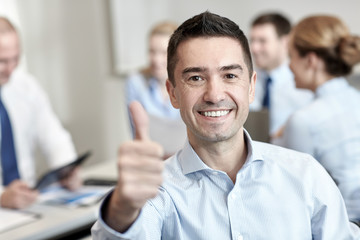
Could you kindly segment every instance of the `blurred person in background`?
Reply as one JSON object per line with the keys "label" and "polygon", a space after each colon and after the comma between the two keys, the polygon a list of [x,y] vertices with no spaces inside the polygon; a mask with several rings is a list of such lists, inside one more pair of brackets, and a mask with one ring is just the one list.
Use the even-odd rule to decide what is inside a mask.
{"label": "blurred person in background", "polygon": [[[166,158],[174,153],[184,145],[186,137],[185,130],[185,126],[181,120],[180,114],[179,110],[174,108],[171,104],[166,88],[165,84],[168,77],[167,72],[167,48],[170,37],[177,27],[177,24],[169,21],[163,21],[155,25],[150,31],[148,40],[149,62],[149,66],[141,71],[131,75],[127,80],[126,85],[126,101],[128,107],[134,101],[140,102],[149,115],[150,132],[150,136],[164,147],[166,153],[164,158]],[[131,128],[134,137],[133,121],[129,113]],[[171,130],[172,135],[170,139],[168,134]]]}
{"label": "blurred person in background", "polygon": [[269,112],[269,123],[270,137],[274,140],[290,115],[296,110],[310,102],[314,95],[309,90],[296,89],[293,74],[289,68],[288,59],[288,40],[291,27],[290,21],[284,16],[278,13],[265,13],[256,17],[251,24],[250,37],[250,47],[258,75],[256,86],[255,100],[250,106],[250,111],[258,111],[266,108]]}
{"label": "blurred person in background", "polygon": [[144,107],[146,111],[150,114],[160,117],[172,119],[180,119],[180,115],[178,110],[172,107],[167,92],[165,84],[168,77],[166,68],[167,64],[167,48],[170,37],[177,27],[176,23],[164,21],[159,23],[153,27],[149,35],[148,41],[149,59],[150,65],[146,68],[141,70],[140,72],[130,75],[126,82],[126,94],[127,106],[133,101],[139,101]]}
{"label": "blurred person in background", "polygon": [[[0,170],[0,207],[9,208],[24,208],[35,202],[39,193],[37,190],[32,189],[36,181],[36,149],[40,149],[44,155],[50,168],[53,169],[64,165],[76,159],[76,154],[74,146],[70,135],[61,125],[60,121],[55,115],[45,92],[31,75],[17,68],[20,59],[21,51],[19,35],[12,23],[4,17],[0,17],[0,104],[1,130],[0,143],[1,153],[0,157],[1,161]],[[77,169],[68,176],[62,183],[70,189],[77,189],[81,184],[81,180],[79,176],[79,170]]]}
{"label": "blurred person in background", "polygon": [[307,17],[300,21],[294,28],[291,34],[290,47],[290,67],[294,74],[297,88],[312,90],[316,98],[309,104],[294,113],[287,122],[280,142],[283,146],[311,154],[325,167],[337,184],[344,198],[350,220],[360,222],[360,115],[360,92],[349,85],[345,76],[351,73],[353,66],[360,62],[360,37],[351,35],[348,28],[338,17],[322,15]]}

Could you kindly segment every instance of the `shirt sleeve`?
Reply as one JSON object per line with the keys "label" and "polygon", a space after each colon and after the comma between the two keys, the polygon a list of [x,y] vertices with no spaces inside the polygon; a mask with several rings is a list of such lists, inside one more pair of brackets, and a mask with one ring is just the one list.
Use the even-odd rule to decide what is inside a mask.
{"label": "shirt sleeve", "polygon": [[50,167],[55,168],[63,165],[75,160],[76,154],[75,148],[70,135],[65,129],[58,118],[55,114],[52,108],[49,100],[47,95],[37,83],[34,80],[31,84],[34,92],[32,100],[34,108],[34,114],[36,114],[36,121],[34,122],[36,125],[36,137],[40,148],[47,160]]}
{"label": "shirt sleeve", "polygon": [[311,220],[312,235],[314,240],[339,239],[360,239],[360,228],[349,221],[347,213],[343,199],[339,190],[329,175],[321,165],[317,161],[313,161],[314,165],[312,168],[314,171],[312,175],[317,178],[311,182],[314,182],[312,189],[312,194],[314,198],[314,202]]}
{"label": "shirt sleeve", "polygon": [[112,192],[104,199],[103,204],[101,204],[99,217],[94,225],[91,230],[93,240],[105,240],[109,239],[132,240],[161,240],[161,235],[162,221],[160,215],[153,205],[148,201],[143,208],[135,222],[134,222],[126,232],[122,233],[116,231],[107,225],[103,218],[103,212],[106,208],[109,200],[111,196]]}
{"label": "shirt sleeve", "polygon": [[310,125],[308,121],[312,119],[310,118],[301,112],[297,112],[292,115],[286,123],[282,137],[275,143],[284,147],[310,154],[310,155],[314,156],[314,148],[313,139],[311,134]]}

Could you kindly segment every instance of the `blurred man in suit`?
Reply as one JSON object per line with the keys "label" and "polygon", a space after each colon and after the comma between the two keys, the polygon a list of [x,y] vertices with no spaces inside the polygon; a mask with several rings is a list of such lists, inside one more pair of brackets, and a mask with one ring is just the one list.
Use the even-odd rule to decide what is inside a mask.
{"label": "blurred man in suit", "polygon": [[258,16],[252,21],[250,36],[250,47],[258,75],[256,86],[255,100],[250,106],[250,110],[257,111],[265,108],[269,110],[270,133],[270,137],[275,138],[290,115],[296,110],[310,102],[314,95],[308,90],[296,89],[293,74],[289,68],[288,59],[288,36],[291,29],[291,25],[288,19],[283,15],[276,13],[267,13]]}
{"label": "blurred man in suit", "polygon": [[[62,127],[60,122],[53,112],[46,94],[32,76],[25,72],[17,69],[21,53],[20,42],[18,34],[12,23],[6,18],[0,17],[0,98],[1,134],[0,141],[1,145],[0,186],[0,206],[10,208],[24,208],[35,202],[39,193],[32,189],[36,180],[36,160],[35,155],[36,149],[40,148],[46,159],[50,168],[56,168],[66,164],[74,160],[76,155],[75,149],[70,134]],[[81,185],[81,181],[77,169],[62,182],[67,188],[74,189]]]}

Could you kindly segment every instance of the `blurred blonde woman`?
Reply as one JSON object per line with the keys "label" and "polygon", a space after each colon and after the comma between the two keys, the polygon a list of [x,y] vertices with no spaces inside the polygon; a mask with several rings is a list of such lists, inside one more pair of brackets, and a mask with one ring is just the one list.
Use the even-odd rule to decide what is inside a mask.
{"label": "blurred blonde woman", "polygon": [[176,23],[165,21],[154,26],[150,32],[148,40],[149,62],[149,66],[139,72],[132,75],[127,79],[126,88],[127,104],[129,105],[132,101],[136,100],[140,102],[148,113],[160,117],[174,119],[180,119],[180,115],[178,110],[173,108],[170,102],[165,85],[167,77],[167,48],[170,37],[177,27]]}
{"label": "blurred blonde woman", "polygon": [[339,18],[332,16],[311,16],[300,21],[292,30],[290,42],[290,67],[294,74],[297,88],[309,89],[315,93],[315,98],[312,103],[294,113],[288,121],[285,127],[281,141],[281,145],[313,155],[327,170],[337,184],[344,198],[350,220],[360,222],[360,95],[359,91],[349,85],[345,78],[346,75],[350,74],[354,65],[360,61],[360,37],[351,35],[346,25]]}
{"label": "blurred blonde woman", "polygon": [[[156,24],[149,33],[148,43],[149,65],[148,67],[132,75],[127,79],[126,86],[126,98],[128,108],[131,102],[135,101],[139,101],[149,115],[149,132],[151,139],[161,144],[165,151],[164,159],[175,153],[184,144],[186,137],[185,124],[182,122],[179,110],[174,108],[170,101],[165,84],[168,77],[167,72],[167,48],[170,37],[177,28],[177,24],[167,21]],[[130,114],[129,115],[133,138],[135,135],[133,124]]]}

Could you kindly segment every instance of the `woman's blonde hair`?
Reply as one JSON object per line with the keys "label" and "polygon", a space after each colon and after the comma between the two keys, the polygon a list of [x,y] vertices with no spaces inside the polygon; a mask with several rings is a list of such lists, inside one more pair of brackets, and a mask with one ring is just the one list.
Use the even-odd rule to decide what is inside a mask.
{"label": "woman's blonde hair", "polygon": [[[156,35],[160,35],[171,36],[177,28],[179,26],[175,23],[170,21],[162,21],[153,26],[149,34],[149,40],[152,36]],[[152,77],[152,71],[151,66],[148,66],[140,70],[140,71],[144,76],[147,80],[148,79]]]}
{"label": "woman's blonde hair", "polygon": [[160,22],[154,26],[153,27],[151,30],[149,35],[151,36],[156,35],[169,35],[169,36],[173,34],[173,32],[177,29],[178,25],[176,23],[168,21],[162,21],[164,22]]}
{"label": "woman's blonde hair", "polygon": [[360,37],[351,35],[347,26],[337,17],[324,15],[320,15],[318,16],[311,16],[303,19],[292,29],[292,41],[293,45],[297,50],[301,56],[305,56],[308,52],[315,52],[315,54],[324,60],[327,72],[335,76],[342,76],[351,73],[352,68],[356,63],[360,62]]}

